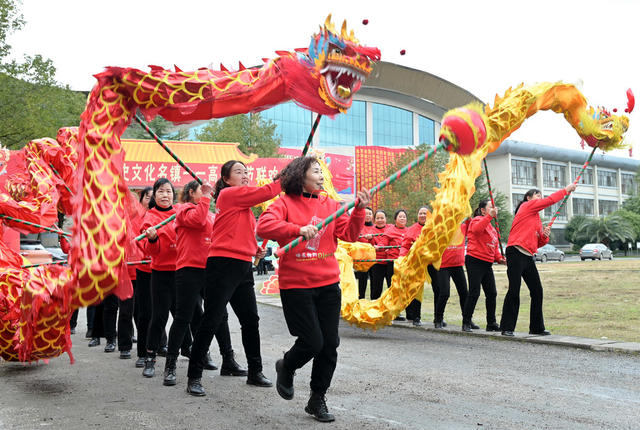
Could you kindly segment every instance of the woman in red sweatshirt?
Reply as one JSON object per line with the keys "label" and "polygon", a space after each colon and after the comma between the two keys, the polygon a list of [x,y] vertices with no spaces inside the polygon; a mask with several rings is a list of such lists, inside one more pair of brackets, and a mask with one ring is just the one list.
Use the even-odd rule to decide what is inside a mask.
{"label": "woman in red sweatshirt", "polygon": [[259,219],[257,232],[260,237],[277,240],[282,247],[300,235],[308,239],[281,257],[279,268],[280,293],[285,319],[291,335],[297,337],[295,343],[276,364],[277,380],[276,387],[280,396],[287,400],[292,399],[294,394],[293,377],[296,370],[313,360],[310,385],[311,395],[305,410],[318,421],[327,422],[335,420],[333,415],[328,412],[325,399],[325,394],[330,385],[337,362],[338,332],[341,303],[341,295],[338,263],[334,255],[338,238],[352,242],[357,241],[364,222],[364,209],[371,199],[366,190],[358,193],[359,202],[350,216],[344,214],[318,232],[315,225],[340,208],[340,204],[321,193],[324,179],[316,157],[299,157],[282,171],[282,185],[285,195],[269,206]]}
{"label": "woman in red sweatshirt", "polygon": [[[375,232],[372,230],[376,227],[373,226],[373,209],[369,207],[365,207],[365,222],[358,241],[365,243],[370,243],[370,240],[374,237],[371,235]],[[355,276],[358,281],[359,300],[365,298],[366,290],[367,286],[370,276],[370,269],[365,272],[355,271]]]}
{"label": "woman in red sweatshirt", "polygon": [[[408,228],[403,238],[399,252],[399,256],[404,256],[408,254],[413,244],[420,234],[425,223],[426,222],[429,211],[428,207],[423,206],[419,208],[417,216],[417,222]],[[407,319],[411,320],[414,326],[421,326],[421,300],[415,299],[407,306],[406,311]],[[428,265],[427,270],[431,279],[433,293],[436,298],[438,289],[437,287],[436,272],[432,265]]]}
{"label": "woman in red sweatshirt", "polygon": [[187,393],[196,396],[206,395],[201,383],[204,359],[214,335],[218,330],[226,315],[225,310],[229,302],[239,320],[241,327],[243,344],[248,364],[247,384],[262,387],[269,387],[273,384],[264,376],[260,348],[259,319],[254,288],[252,259],[263,258],[267,252],[258,247],[255,235],[256,221],[251,208],[278,195],[281,190],[279,180],[261,187],[250,186],[246,167],[241,161],[231,160],[222,165],[220,178],[216,183],[213,197],[216,203],[217,215],[213,226],[206,267],[205,301],[203,318],[193,342],[189,364]]}
{"label": "woman in red sweatshirt", "polygon": [[[177,258],[175,279],[176,289],[175,312],[168,338],[168,349],[165,365],[163,386],[172,386],[176,384],[176,363],[180,347],[189,333],[189,324],[195,335],[202,320],[202,307],[203,291],[206,278],[205,267],[211,241],[211,234],[214,222],[214,214],[209,211],[213,188],[209,183],[201,185],[195,180],[190,182],[183,188],[181,200],[183,204],[178,208],[175,221]],[[223,361],[220,375],[247,376],[247,371],[239,367],[234,358],[225,308],[225,315],[215,336],[218,342]],[[209,370],[216,370],[209,355],[206,355],[204,367]]]}
{"label": "woman in red sweatshirt", "polygon": [[504,301],[500,327],[504,336],[514,336],[520,304],[519,298],[521,282],[523,278],[529,289],[531,298],[529,334],[547,335],[551,333],[545,329],[542,309],[543,299],[543,289],[533,256],[538,248],[547,243],[550,232],[550,227],[543,228],[539,213],[542,210],[560,201],[568,194],[576,189],[576,184],[571,184],[564,188],[543,199],[538,189],[532,189],[528,191],[516,209],[506,250],[507,262],[507,273],[509,284],[508,290]]}
{"label": "woman in red sweatshirt", "polygon": [[468,332],[480,328],[472,322],[472,318],[479,295],[481,285],[485,295],[487,331],[499,331],[495,315],[497,291],[492,267],[494,262],[504,264],[505,260],[500,251],[497,231],[491,224],[491,220],[497,216],[498,210],[493,205],[490,199],[485,199],[480,202],[474,213],[474,217],[470,220],[467,230],[467,250],[465,260],[465,264],[469,281],[469,292],[463,310],[463,316],[462,331]]}
{"label": "woman in red sweatshirt", "polygon": [[453,279],[459,297],[461,312],[464,312],[464,306],[468,295],[466,275],[463,268],[465,260],[465,240],[468,224],[465,222],[460,225],[460,231],[462,239],[461,243],[448,246],[443,253],[440,268],[437,272],[438,295],[435,301],[435,311],[434,328],[445,328],[444,315],[447,302],[450,295],[450,280]]}
{"label": "woman in red sweatshirt", "polygon": [[[389,245],[389,237],[387,234],[387,229],[392,226],[387,225],[386,211],[379,209],[375,211],[374,220],[374,227],[371,233],[379,235],[371,237],[370,243],[376,248],[376,259],[388,259],[388,249],[378,247],[385,247]],[[393,268],[389,273],[388,262],[378,262],[370,268],[371,279],[370,298],[372,300],[378,299],[382,293],[385,278],[387,282],[387,287],[391,287],[391,279]]]}
{"label": "woman in red sweatshirt", "polygon": [[[408,230],[406,226],[407,222],[407,212],[403,209],[398,209],[394,215],[394,224],[387,227],[386,233],[389,239],[388,242],[390,246],[396,246],[399,248],[391,248],[387,249],[387,259],[397,259],[400,252],[400,247],[405,234]],[[394,261],[391,261],[387,264],[385,277],[387,280],[387,287],[390,288],[394,272]],[[408,314],[406,318],[400,315],[395,318],[396,321],[404,321],[408,319],[414,320],[416,316]]]}

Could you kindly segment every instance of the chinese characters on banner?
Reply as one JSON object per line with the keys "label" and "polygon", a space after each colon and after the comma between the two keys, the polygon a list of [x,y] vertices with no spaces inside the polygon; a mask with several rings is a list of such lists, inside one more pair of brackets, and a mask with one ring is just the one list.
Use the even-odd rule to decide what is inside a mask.
{"label": "chinese characters on banner", "polygon": [[[362,188],[370,189],[386,178],[386,170],[396,157],[404,153],[407,149],[394,149],[378,146],[355,146],[355,153],[356,177],[356,186],[359,191]],[[378,193],[372,197],[372,206],[375,210],[379,207],[380,197]]]}

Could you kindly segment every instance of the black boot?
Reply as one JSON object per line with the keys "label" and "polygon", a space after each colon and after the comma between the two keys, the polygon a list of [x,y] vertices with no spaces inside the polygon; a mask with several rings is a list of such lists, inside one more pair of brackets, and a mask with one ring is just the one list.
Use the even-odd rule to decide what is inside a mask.
{"label": "black boot", "polygon": [[172,386],[176,385],[176,365],[177,357],[172,355],[167,355],[165,364],[163,385],[168,386]]}
{"label": "black boot", "polygon": [[252,385],[260,387],[272,387],[273,385],[269,379],[265,377],[261,371],[259,372],[253,372],[249,373],[246,382],[248,385]]}
{"label": "black boot", "polygon": [[149,356],[145,359],[145,363],[142,375],[149,378],[153,377],[155,374],[155,365],[156,361],[155,357],[151,357]]}
{"label": "black boot", "polygon": [[207,352],[205,357],[203,361],[203,368],[207,370],[217,370],[218,368],[213,361],[211,357],[209,352]]}
{"label": "black boot", "polygon": [[285,400],[291,400],[294,396],[294,390],[293,379],[296,372],[292,372],[285,368],[284,364],[283,359],[278,359],[275,365],[277,375],[276,386],[278,394]]}
{"label": "black boot", "polygon": [[434,319],[434,328],[439,329],[443,328],[443,321],[441,320],[436,319],[435,321]]}
{"label": "black boot", "polygon": [[187,393],[194,396],[205,396],[206,394],[201,384],[201,379],[199,378],[188,378],[188,382],[186,390]]}
{"label": "black boot", "polygon": [[308,414],[313,415],[314,419],[321,422],[330,422],[335,421],[335,417],[329,412],[326,403],[326,399],[323,393],[316,393],[312,391],[311,395],[305,410]]}
{"label": "black boot", "polygon": [[223,355],[223,360],[220,369],[220,376],[247,376],[248,374],[247,370],[240,367],[240,366],[235,360],[233,350],[231,352]]}

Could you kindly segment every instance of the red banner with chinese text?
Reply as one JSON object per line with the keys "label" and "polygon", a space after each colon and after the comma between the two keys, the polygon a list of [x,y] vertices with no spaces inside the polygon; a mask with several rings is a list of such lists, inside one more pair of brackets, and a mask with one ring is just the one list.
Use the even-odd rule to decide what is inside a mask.
{"label": "red banner with chinese text", "polygon": [[[362,188],[370,189],[386,178],[386,170],[396,157],[403,154],[406,150],[401,148],[397,149],[393,149],[379,146],[355,146],[355,153],[356,179],[356,186],[358,190]],[[372,208],[376,209],[379,207],[380,195],[376,194],[372,200]]]}

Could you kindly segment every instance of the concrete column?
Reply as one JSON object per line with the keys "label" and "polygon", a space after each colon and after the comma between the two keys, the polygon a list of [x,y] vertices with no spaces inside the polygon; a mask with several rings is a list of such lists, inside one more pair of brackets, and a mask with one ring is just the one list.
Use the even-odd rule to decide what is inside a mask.
{"label": "concrete column", "polygon": [[420,144],[419,133],[419,115],[415,112],[413,112],[412,115],[413,137],[413,144],[411,144],[415,147],[419,145]]}
{"label": "concrete column", "polygon": [[[567,217],[567,222],[570,221],[574,214],[573,213],[573,193],[572,193],[569,198],[566,205]],[[572,173],[572,163],[568,161],[567,168],[568,174],[567,176],[568,180],[566,181],[566,185],[573,182]]]}
{"label": "concrete column", "polygon": [[598,169],[597,165],[593,165],[593,178],[594,200],[594,217],[599,217],[599,196],[598,173]]}
{"label": "concrete column", "polygon": [[544,198],[544,190],[543,169],[543,159],[544,158],[540,157],[537,162],[537,188],[540,189],[542,195]]}

